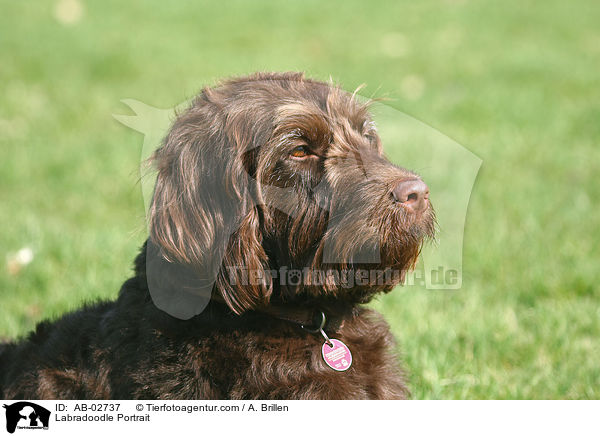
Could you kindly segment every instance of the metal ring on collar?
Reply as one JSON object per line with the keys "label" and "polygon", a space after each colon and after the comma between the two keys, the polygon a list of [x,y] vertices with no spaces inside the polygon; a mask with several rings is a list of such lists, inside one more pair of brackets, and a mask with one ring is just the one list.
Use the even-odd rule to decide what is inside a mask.
{"label": "metal ring on collar", "polygon": [[324,312],[320,310],[321,318],[320,326],[315,329],[310,329],[303,325],[301,327],[307,331],[311,333],[318,333],[322,331],[326,323],[326,316]]}

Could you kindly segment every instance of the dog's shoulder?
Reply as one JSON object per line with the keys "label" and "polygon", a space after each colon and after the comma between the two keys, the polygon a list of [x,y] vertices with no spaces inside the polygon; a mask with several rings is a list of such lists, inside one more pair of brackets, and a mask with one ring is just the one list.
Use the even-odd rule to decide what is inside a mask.
{"label": "dog's shoulder", "polygon": [[[45,320],[37,324],[34,330],[24,337],[3,345],[0,360],[2,396],[6,398],[24,397],[57,398],[60,392],[65,392],[60,386],[72,385],[73,377],[80,378],[82,364],[91,367],[97,356],[97,344],[102,336],[103,321],[115,307],[115,303],[108,301],[97,301],[86,305],[75,311],[53,320]],[[47,395],[42,394],[47,390]]]}

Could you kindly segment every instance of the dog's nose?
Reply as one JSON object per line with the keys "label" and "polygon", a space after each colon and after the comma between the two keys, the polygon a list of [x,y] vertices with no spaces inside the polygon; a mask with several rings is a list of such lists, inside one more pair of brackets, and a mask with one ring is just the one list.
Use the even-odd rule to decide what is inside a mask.
{"label": "dog's nose", "polygon": [[428,186],[420,179],[414,178],[416,179],[409,179],[401,181],[394,189],[392,192],[393,197],[396,202],[401,203],[417,213],[423,212],[428,207],[429,191]]}

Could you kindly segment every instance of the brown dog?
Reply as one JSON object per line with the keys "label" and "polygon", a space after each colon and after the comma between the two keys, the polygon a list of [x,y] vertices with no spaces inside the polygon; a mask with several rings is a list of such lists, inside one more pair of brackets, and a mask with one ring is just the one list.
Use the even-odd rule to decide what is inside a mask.
{"label": "brown dog", "polygon": [[135,276],[124,283],[117,301],[93,304],[51,323],[43,322],[23,341],[0,346],[0,398],[107,399],[404,399],[408,392],[393,352],[394,343],[386,323],[377,313],[361,306],[378,293],[390,291],[416,262],[423,240],[434,235],[434,217],[427,186],[415,174],[391,164],[383,157],[381,144],[365,105],[338,88],[304,78],[301,74],[260,74],[230,81],[203,91],[177,120],[153,158],[159,173],[149,215],[150,237],[136,260]]}

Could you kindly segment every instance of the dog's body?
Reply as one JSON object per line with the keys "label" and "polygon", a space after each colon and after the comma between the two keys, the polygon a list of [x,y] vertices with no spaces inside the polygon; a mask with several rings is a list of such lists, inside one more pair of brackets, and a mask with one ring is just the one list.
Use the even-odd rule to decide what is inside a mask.
{"label": "dog's body", "polygon": [[[150,237],[136,260],[135,276],[124,283],[117,301],[94,304],[51,323],[44,322],[24,341],[0,345],[0,398],[87,399],[396,399],[408,396],[387,324],[377,313],[361,306],[378,292],[391,290],[416,260],[422,239],[433,235],[433,213],[418,177],[383,160],[380,145],[364,107],[336,88],[292,74],[278,75],[267,74],[225,83],[222,87],[205,91],[177,121],[155,156],[159,173],[150,214]],[[358,270],[401,271],[392,282],[376,282],[374,275],[345,287],[332,280],[303,279],[302,283],[284,283],[265,272],[272,270],[307,268],[313,271],[327,269],[339,273]],[[321,354],[325,334],[344,342],[352,353],[352,365],[344,372],[329,368]],[[329,321],[321,332],[309,332],[311,313],[325,313]],[[372,262],[365,261],[366,246],[376,254]],[[353,150],[361,153],[350,162],[342,158]],[[325,259],[329,243],[335,258]],[[246,278],[236,275],[241,268]],[[353,190],[344,191],[351,181]],[[248,274],[257,280],[248,282]]]}
{"label": "dog's body", "polygon": [[337,372],[326,366],[319,353],[324,339],[300,328],[295,324],[258,312],[235,316],[224,304],[212,303],[199,315],[188,321],[178,320],[157,309],[150,298],[144,276],[145,262],[141,255],[137,262],[140,274],[125,283],[118,300],[85,308],[50,324],[42,322],[27,340],[4,350],[0,358],[3,398],[88,399],[346,399],[403,398],[407,393],[398,370],[398,362],[392,353],[392,338],[386,324],[377,313],[360,308],[333,337],[344,341],[353,353],[352,368],[345,372]]}

